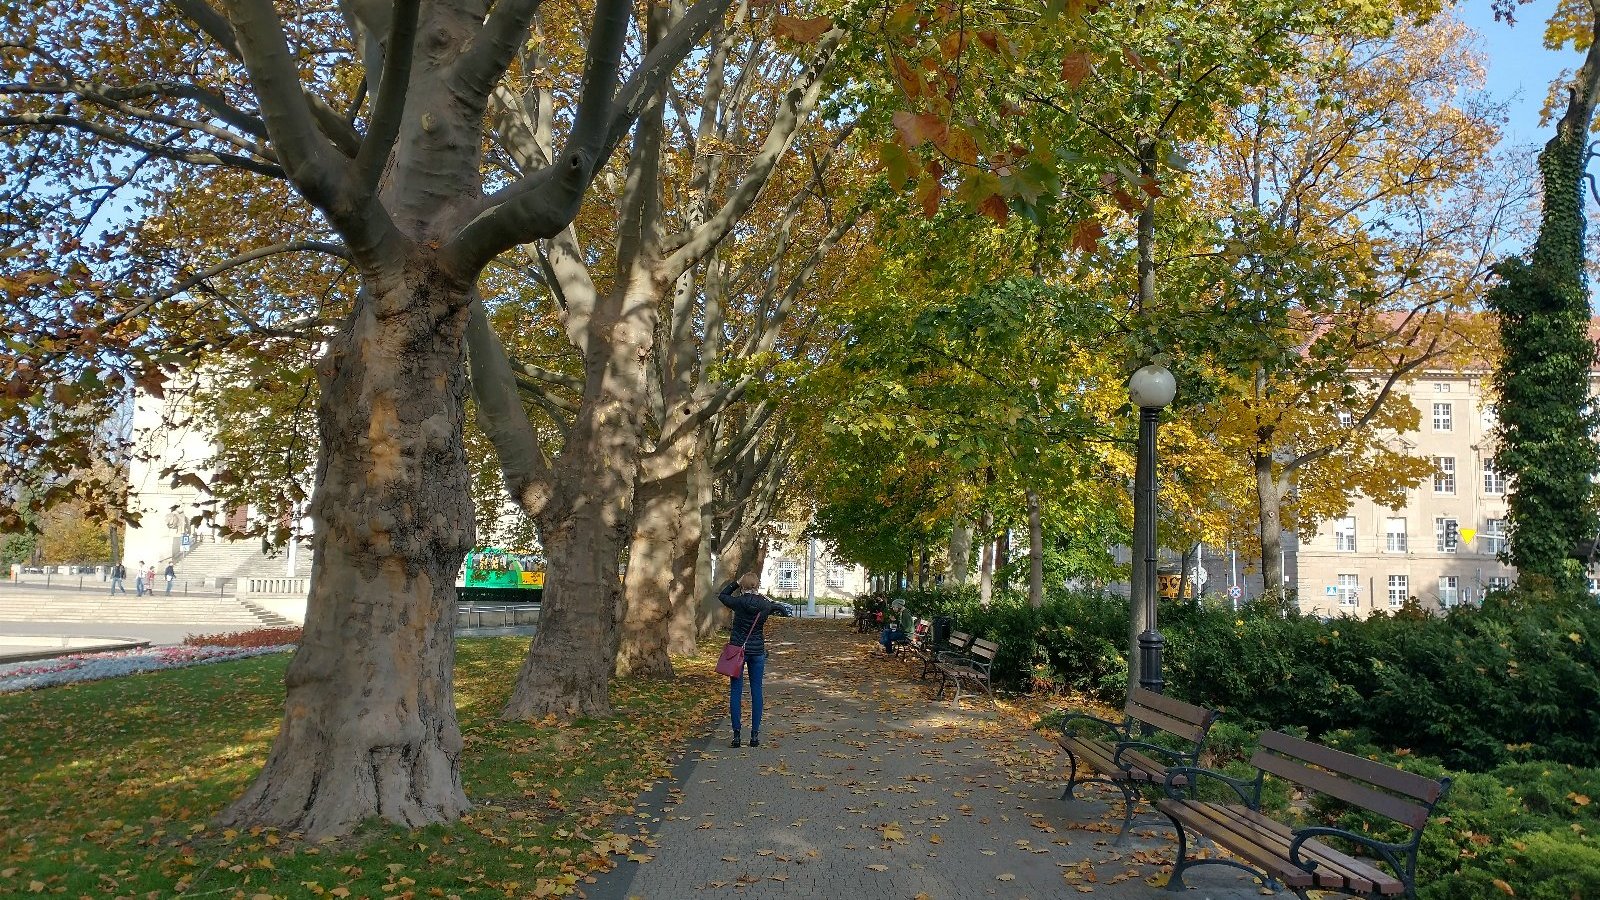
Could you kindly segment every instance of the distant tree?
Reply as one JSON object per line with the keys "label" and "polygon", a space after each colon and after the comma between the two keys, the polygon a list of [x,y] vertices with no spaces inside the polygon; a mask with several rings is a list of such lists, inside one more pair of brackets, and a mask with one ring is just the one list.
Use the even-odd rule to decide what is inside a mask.
{"label": "distant tree", "polygon": [[42,562],[49,565],[106,563],[110,558],[109,532],[105,523],[95,521],[86,516],[80,504],[59,504],[46,511],[42,516],[38,545]]}

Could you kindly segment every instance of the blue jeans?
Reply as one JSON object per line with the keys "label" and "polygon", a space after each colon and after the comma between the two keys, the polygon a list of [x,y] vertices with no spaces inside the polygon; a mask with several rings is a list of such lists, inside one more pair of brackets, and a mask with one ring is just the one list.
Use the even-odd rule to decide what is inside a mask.
{"label": "blue jeans", "polygon": [[[765,653],[759,654],[746,654],[745,661],[750,684],[751,704],[751,731],[753,735],[759,733],[761,723],[763,704],[763,693],[762,684],[764,673]],[[741,704],[745,678],[730,679],[730,702],[732,727],[736,736],[740,733],[742,726]]]}

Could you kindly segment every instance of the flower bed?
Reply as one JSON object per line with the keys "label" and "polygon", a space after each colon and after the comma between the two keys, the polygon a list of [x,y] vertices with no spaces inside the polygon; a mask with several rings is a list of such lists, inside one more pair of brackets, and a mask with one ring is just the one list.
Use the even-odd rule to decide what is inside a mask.
{"label": "flower bed", "polygon": [[0,665],[0,693],[42,688],[69,683],[97,680],[157,670],[178,668],[237,659],[291,650],[292,644],[262,647],[175,646],[90,654],[73,654],[45,660]]}

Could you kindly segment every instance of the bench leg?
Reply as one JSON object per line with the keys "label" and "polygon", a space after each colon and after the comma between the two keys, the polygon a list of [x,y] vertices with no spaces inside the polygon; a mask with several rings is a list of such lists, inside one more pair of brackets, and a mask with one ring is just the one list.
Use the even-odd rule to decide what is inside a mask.
{"label": "bench leg", "polygon": [[1123,821],[1118,837],[1113,841],[1113,845],[1120,846],[1126,842],[1131,826],[1139,795],[1137,789],[1128,781],[1114,782],[1123,794],[1125,806]]}
{"label": "bench leg", "polygon": [[1075,788],[1078,784],[1076,777],[1077,767],[1077,761],[1075,755],[1069,750],[1063,747],[1063,751],[1067,754],[1069,763],[1069,781],[1060,799],[1065,800],[1075,800],[1074,792]]}

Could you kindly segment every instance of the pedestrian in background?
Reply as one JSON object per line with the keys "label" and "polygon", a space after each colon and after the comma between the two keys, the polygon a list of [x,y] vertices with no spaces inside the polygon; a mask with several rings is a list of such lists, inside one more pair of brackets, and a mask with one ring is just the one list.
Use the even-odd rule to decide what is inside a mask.
{"label": "pedestrian in background", "polygon": [[144,562],[140,561],[135,571],[136,591],[136,596],[141,597],[145,594],[146,584],[144,570],[145,566]]}
{"label": "pedestrian in background", "polygon": [[165,569],[164,574],[166,585],[166,594],[171,596],[175,580],[175,567],[169,562]]}
{"label": "pedestrian in background", "polygon": [[120,563],[116,563],[111,570],[111,588],[110,593],[113,597],[120,590],[125,596],[127,592],[125,586],[126,568]]}
{"label": "pedestrian in background", "polygon": [[[751,705],[751,728],[749,746],[760,746],[759,734],[763,708],[763,683],[766,655],[764,640],[764,624],[771,615],[790,617],[793,611],[786,605],[769,599],[757,592],[759,577],[753,573],[745,573],[736,584],[730,583],[719,596],[719,600],[734,613],[729,644],[743,646],[746,671],[750,685]],[[730,678],[730,710],[733,735],[731,747],[741,747],[742,712],[741,708],[745,677]]]}

